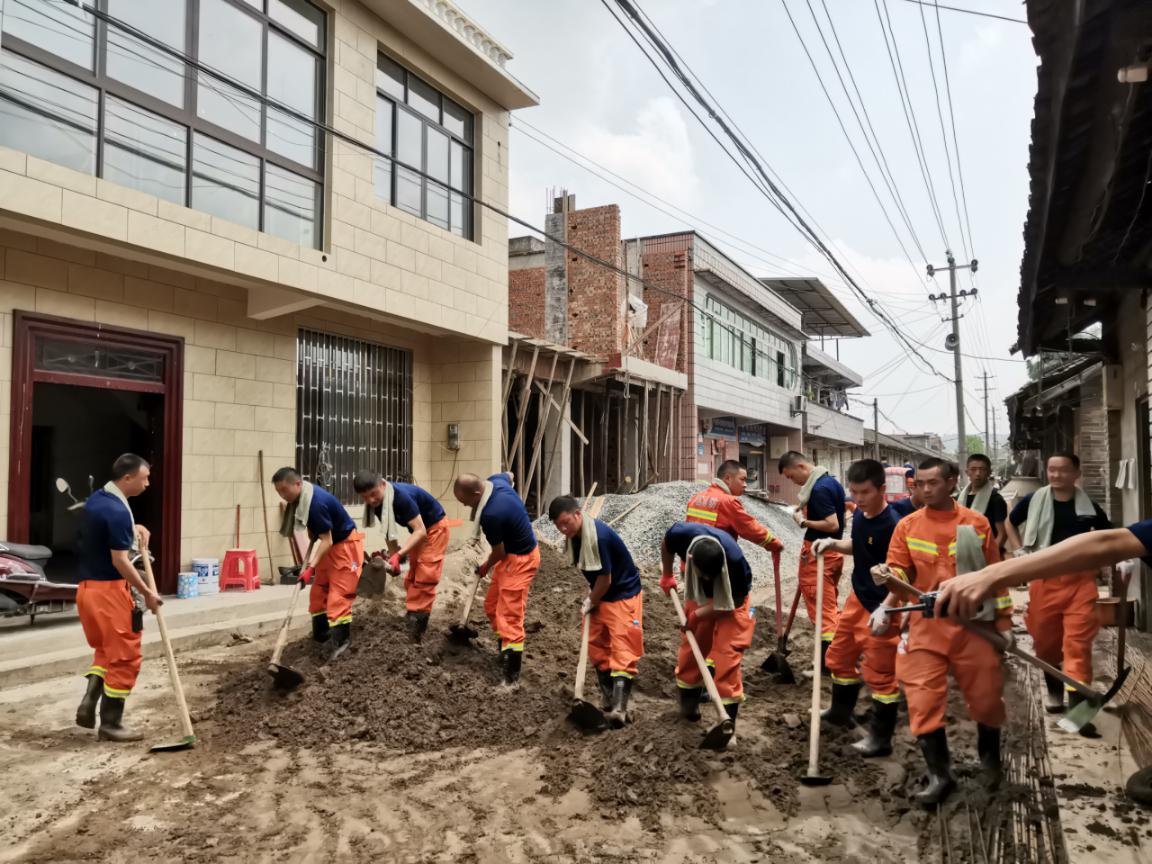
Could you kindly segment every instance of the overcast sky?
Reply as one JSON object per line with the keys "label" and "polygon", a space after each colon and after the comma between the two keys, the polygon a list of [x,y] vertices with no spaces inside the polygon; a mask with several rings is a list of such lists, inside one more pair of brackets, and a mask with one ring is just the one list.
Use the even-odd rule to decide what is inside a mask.
{"label": "overcast sky", "polygon": [[[953,386],[909,361],[897,343],[830,272],[831,268],[773,209],[691,117],[601,3],[591,0],[465,0],[467,13],[514,53],[508,69],[540,96],[541,105],[515,114],[510,144],[511,211],[540,225],[552,191],[563,187],[577,196],[577,207],[619,203],[625,237],[695,227],[757,275],[819,274],[848,304],[874,336],[841,344],[840,358],[866,376],[860,394],[880,399],[881,431],[956,431]],[[642,0],[641,6],[832,240],[839,255],[866,291],[883,303],[909,336],[939,350],[920,352],[942,373],[952,378],[952,353],[943,351],[946,305],[929,303],[927,293],[948,289],[946,274],[932,281],[923,276],[924,263],[889,194],[836,78],[836,67],[859,92],[920,243],[931,264],[945,264],[945,246],[918,163],[879,21],[875,0],[786,0],[837,108],[831,109],[785,11],[785,0]],[[1007,359],[1016,335],[1016,300],[1028,190],[1027,159],[1037,69],[1028,26],[941,10],[940,15],[972,236],[980,300],[964,302],[961,337],[965,352],[1001,359],[964,361],[971,433],[984,427],[981,373],[989,371],[1001,444],[1008,433],[1002,398],[1025,382],[1024,364]],[[904,0],[886,0],[947,239],[959,261],[966,257],[951,183],[919,6]],[[662,213],[531,140],[533,129],[515,130],[520,119],[692,215]],[[925,11],[949,148],[951,129],[934,10]],[[911,258],[906,258],[836,121],[838,111]],[[1008,0],[961,0],[953,4],[1023,18],[1022,4]],[[840,58],[824,9],[829,13],[848,61],[832,65],[809,10],[816,11],[832,51]],[[854,403],[852,411],[871,423],[871,410]],[[960,287],[972,288],[968,274],[961,274]]]}

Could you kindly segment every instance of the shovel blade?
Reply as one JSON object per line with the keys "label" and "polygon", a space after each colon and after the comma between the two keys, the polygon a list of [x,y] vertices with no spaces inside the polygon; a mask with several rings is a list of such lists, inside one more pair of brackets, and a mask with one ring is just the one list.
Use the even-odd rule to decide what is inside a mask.
{"label": "shovel blade", "polygon": [[604,730],[607,725],[605,716],[601,710],[587,701],[580,699],[574,699],[569,715],[569,719],[584,731],[594,732]]}
{"label": "shovel blade", "polygon": [[466,625],[455,624],[450,627],[448,637],[449,641],[459,645],[468,645],[472,639],[476,639],[479,635],[478,631]]}
{"label": "shovel blade", "polygon": [[285,691],[293,690],[304,682],[304,677],[301,673],[289,666],[278,664],[270,663],[268,667],[268,673],[273,677],[273,685],[275,689]]}
{"label": "shovel blade", "polygon": [[734,734],[734,724],[730,719],[716,724],[707,731],[700,745],[701,749],[720,751],[725,750]]}
{"label": "shovel blade", "polygon": [[195,745],[195,736],[188,736],[180,741],[176,742],[155,745],[149,748],[149,752],[155,753],[162,752],[178,752],[193,749]]}
{"label": "shovel blade", "polygon": [[802,785],[811,786],[824,786],[828,785],[832,782],[832,778],[828,775],[824,775],[817,773],[809,772],[800,777]]}
{"label": "shovel blade", "polygon": [[1086,699],[1066,712],[1064,716],[1058,723],[1059,728],[1069,732],[1079,732],[1088,724],[1092,722],[1103,706],[1103,701],[1099,699]]}

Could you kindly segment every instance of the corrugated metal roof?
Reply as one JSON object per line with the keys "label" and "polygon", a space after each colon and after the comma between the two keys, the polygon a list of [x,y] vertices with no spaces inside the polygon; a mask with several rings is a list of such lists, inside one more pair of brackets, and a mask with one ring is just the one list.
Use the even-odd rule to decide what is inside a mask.
{"label": "corrugated metal roof", "polygon": [[813,277],[795,278],[763,278],[759,280],[802,312],[802,330],[810,336],[839,337],[863,337],[871,334],[864,327],[822,281]]}

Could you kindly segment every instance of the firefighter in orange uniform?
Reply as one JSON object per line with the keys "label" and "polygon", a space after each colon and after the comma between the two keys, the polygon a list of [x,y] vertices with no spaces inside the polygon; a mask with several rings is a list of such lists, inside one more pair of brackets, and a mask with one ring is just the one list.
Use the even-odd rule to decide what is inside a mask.
{"label": "firefighter in orange uniform", "polygon": [[[989,642],[968,628],[993,626],[1010,640],[1012,602],[1006,590],[989,603],[989,622],[963,625],[948,617],[925,618],[920,612],[909,613],[911,620],[897,651],[896,674],[904,689],[912,734],[917,737],[930,774],[926,788],[912,797],[927,808],[939,806],[955,787],[945,730],[949,672],[961,688],[970,716],[977,722],[979,755],[988,785],[996,788],[1002,779],[1000,744],[1005,712],[1000,654]],[[986,517],[960,505],[952,498],[960,472],[954,463],[932,457],[920,464],[916,477],[926,505],[898,522],[889,545],[887,562],[872,569],[876,576],[904,580],[923,593],[936,591],[942,583],[955,577],[960,569],[969,573],[1001,560],[996,537]],[[872,632],[885,631],[892,625],[888,608],[906,605],[903,596],[893,591],[872,615]]]}
{"label": "firefighter in orange uniform", "polygon": [[708,488],[695,494],[688,503],[685,521],[693,523],[706,524],[726,532],[736,539],[742,539],[776,553],[783,551],[783,543],[768,529],[746,511],[739,499],[745,492],[747,481],[747,470],[739,461],[729,460],[721,464],[717,476]]}

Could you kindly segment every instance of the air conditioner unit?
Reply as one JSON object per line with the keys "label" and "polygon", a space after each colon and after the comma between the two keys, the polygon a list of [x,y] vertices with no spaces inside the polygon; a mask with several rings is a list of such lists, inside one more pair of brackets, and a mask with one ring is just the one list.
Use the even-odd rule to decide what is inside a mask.
{"label": "air conditioner unit", "polygon": [[805,412],[807,407],[807,397],[802,394],[798,394],[793,397],[791,413],[793,417]]}

